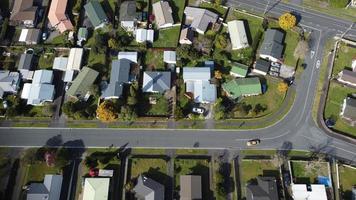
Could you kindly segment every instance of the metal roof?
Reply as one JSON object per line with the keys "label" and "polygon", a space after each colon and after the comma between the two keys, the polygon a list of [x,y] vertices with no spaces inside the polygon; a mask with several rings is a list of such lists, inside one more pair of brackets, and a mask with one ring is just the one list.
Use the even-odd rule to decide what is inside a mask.
{"label": "metal roof", "polygon": [[170,89],[171,85],[171,72],[150,71],[145,71],[147,72],[144,72],[143,81],[143,86],[142,88],[143,92],[153,92],[164,93],[165,91]]}
{"label": "metal roof", "polygon": [[93,26],[96,27],[107,21],[108,21],[108,19],[99,1],[95,0],[91,0],[84,6],[86,13]]}

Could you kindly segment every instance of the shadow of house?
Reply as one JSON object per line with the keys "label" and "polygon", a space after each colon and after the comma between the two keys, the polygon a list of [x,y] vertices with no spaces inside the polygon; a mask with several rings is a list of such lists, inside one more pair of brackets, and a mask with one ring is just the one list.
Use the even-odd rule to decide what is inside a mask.
{"label": "shadow of house", "polygon": [[191,173],[188,175],[200,175],[202,180],[202,199],[206,200],[210,200],[214,199],[214,195],[212,190],[211,189],[210,184],[211,186],[210,179],[210,171],[209,167],[205,166],[200,163],[197,164],[197,165],[191,168],[190,167]]}

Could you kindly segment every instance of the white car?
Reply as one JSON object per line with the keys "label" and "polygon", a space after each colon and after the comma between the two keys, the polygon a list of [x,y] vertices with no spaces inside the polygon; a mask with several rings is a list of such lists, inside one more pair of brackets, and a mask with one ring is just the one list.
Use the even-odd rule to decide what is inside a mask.
{"label": "white car", "polygon": [[198,107],[194,107],[192,110],[192,112],[200,114],[203,114],[205,110],[204,108]]}
{"label": "white car", "polygon": [[261,140],[260,142],[260,139],[254,139],[250,140],[246,143],[248,147],[249,146],[254,146],[260,144]]}

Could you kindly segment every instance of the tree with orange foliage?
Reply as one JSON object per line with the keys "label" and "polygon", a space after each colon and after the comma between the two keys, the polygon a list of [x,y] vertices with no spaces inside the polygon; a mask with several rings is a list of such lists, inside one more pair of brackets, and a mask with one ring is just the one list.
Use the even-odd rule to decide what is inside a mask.
{"label": "tree with orange foliage", "polygon": [[287,30],[288,30],[294,27],[295,26],[296,26],[297,19],[296,18],[293,14],[289,13],[285,13],[279,17],[279,24],[282,29]]}
{"label": "tree with orange foliage", "polygon": [[288,89],[288,84],[283,82],[280,82],[278,85],[278,91],[282,93],[285,93]]}
{"label": "tree with orange foliage", "polygon": [[115,112],[115,107],[111,101],[105,101],[99,105],[96,112],[99,119],[100,120],[104,122],[111,122],[118,118],[118,115],[116,111]]}

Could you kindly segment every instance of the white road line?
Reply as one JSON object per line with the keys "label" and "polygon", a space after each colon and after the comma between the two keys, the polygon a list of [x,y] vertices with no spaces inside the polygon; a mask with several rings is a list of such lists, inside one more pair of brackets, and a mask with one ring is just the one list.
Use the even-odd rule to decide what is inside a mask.
{"label": "white road line", "polygon": [[[332,147],[340,150],[343,151],[347,152],[351,154],[356,155],[356,152],[351,151],[338,147],[334,145],[329,145],[327,146]],[[318,142],[321,142],[319,140],[312,138],[302,134],[302,138],[303,136],[304,138]]]}

